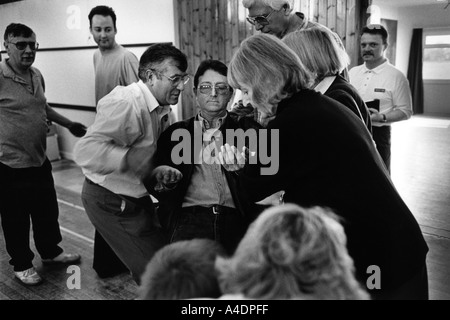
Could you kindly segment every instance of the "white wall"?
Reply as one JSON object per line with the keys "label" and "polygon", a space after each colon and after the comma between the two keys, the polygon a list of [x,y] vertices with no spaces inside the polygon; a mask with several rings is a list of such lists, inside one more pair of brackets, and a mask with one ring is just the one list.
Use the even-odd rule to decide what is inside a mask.
{"label": "white wall", "polygon": [[[396,65],[405,75],[407,74],[412,34],[414,28],[429,28],[450,27],[450,7],[445,10],[446,3],[439,3],[428,5],[405,7],[395,7],[378,3],[377,0],[373,0],[373,5],[379,6],[381,18],[397,20],[398,22]],[[450,87],[445,88],[440,84],[440,88],[425,86],[425,114],[437,114],[450,116],[450,106],[447,102],[444,105],[443,101],[450,101]]]}
{"label": "white wall", "polygon": [[[13,22],[26,24],[34,30],[41,49],[52,48],[73,48],[89,46],[97,46],[90,35],[88,15],[90,10],[97,5],[107,5],[113,8],[117,16],[117,32],[116,41],[121,44],[143,44],[159,42],[170,42],[175,43],[175,27],[173,1],[169,0],[53,0],[25,0],[8,4],[0,5],[0,29],[1,39],[7,25]],[[79,50],[46,51],[38,52],[34,66],[42,71],[46,84],[46,95],[49,103],[53,103],[88,107],[92,107],[92,112],[61,109],[55,109],[72,120],[81,122],[88,126],[94,121],[95,113],[94,76],[92,55],[95,49]],[[58,127],[58,140],[63,157],[72,158],[72,149],[76,139],[64,128]],[[146,48],[137,46],[128,48],[139,58]],[[4,50],[2,40],[0,48]],[[1,58],[5,59],[7,55],[3,54]]]}
{"label": "white wall", "polygon": [[450,8],[444,11],[445,3],[438,3],[430,5],[406,7],[397,7],[381,4],[374,0],[373,5],[379,6],[380,17],[385,19],[398,20],[397,47],[397,52],[396,65],[400,70],[406,74],[408,66],[410,48],[412,36],[412,32],[414,28],[422,28],[445,27],[450,26]]}

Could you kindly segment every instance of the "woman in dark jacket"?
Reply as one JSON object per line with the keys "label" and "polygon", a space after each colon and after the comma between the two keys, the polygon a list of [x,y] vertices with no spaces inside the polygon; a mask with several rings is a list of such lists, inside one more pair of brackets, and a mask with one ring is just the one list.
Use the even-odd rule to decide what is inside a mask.
{"label": "woman in dark jacket", "polygon": [[250,103],[272,120],[268,123],[267,130],[278,138],[278,145],[271,144],[267,148],[279,154],[279,170],[274,174],[268,175],[263,173],[261,165],[250,164],[238,172],[241,183],[253,201],[258,201],[280,190],[285,190],[284,200],[304,207],[321,206],[330,208],[342,218],[348,240],[349,253],[354,260],[358,279],[367,287],[374,298],[385,299],[428,299],[426,268],[426,256],[428,248],[417,221],[398,193],[375,147],[370,134],[363,122],[346,107],[337,101],[311,90],[311,74],[304,67],[296,54],[280,40],[272,36],[259,34],[245,40],[230,62],[228,76],[230,85],[241,90],[245,104]]}
{"label": "woman in dark jacket", "polygon": [[312,73],[314,80],[314,87],[315,91],[320,92],[340,102],[347,107],[364,122],[370,133],[372,133],[372,127],[370,115],[368,108],[358,92],[347,80],[340,75],[349,65],[350,59],[346,51],[341,48],[336,42],[334,37],[326,29],[320,28],[311,28],[293,32],[287,35],[282,41],[297,54],[307,70]]}

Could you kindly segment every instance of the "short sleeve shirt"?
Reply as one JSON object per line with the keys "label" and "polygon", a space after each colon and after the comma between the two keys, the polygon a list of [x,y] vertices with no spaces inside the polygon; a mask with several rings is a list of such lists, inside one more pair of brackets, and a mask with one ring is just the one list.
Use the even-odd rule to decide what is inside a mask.
{"label": "short sleeve shirt", "polygon": [[8,64],[8,58],[0,63],[0,162],[12,168],[18,168],[39,167],[45,162],[46,138],[48,128],[46,111],[47,101],[44,94],[44,81],[42,76],[38,69],[31,67],[30,70],[33,84],[32,86],[22,78],[15,74]]}
{"label": "short sleeve shirt", "polygon": [[412,116],[412,99],[408,81],[402,72],[387,61],[374,69],[368,69],[365,64],[352,68],[349,72],[350,82],[358,91],[364,101],[372,101],[376,99],[380,100],[380,113],[384,114],[392,110],[400,110],[408,116]]}

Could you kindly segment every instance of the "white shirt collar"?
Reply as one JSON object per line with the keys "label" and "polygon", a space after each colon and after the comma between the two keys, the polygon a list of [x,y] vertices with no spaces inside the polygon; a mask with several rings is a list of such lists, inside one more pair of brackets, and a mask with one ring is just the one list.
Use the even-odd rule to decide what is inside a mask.
{"label": "white shirt collar", "polygon": [[327,91],[336,78],[336,76],[327,76],[320,82],[315,86],[314,90],[323,94]]}
{"label": "white shirt collar", "polygon": [[377,74],[381,72],[389,63],[389,62],[387,59],[386,62],[383,63],[375,68],[371,69],[368,69],[366,65],[365,63],[364,65],[364,73],[369,72],[369,71]]}
{"label": "white shirt collar", "polygon": [[[136,83],[144,94],[144,98],[148,108],[149,112],[152,112],[160,106],[153,94],[152,94],[150,90],[142,80],[140,80]],[[166,107],[170,108],[169,106]],[[161,107],[165,107],[163,106],[161,106]]]}

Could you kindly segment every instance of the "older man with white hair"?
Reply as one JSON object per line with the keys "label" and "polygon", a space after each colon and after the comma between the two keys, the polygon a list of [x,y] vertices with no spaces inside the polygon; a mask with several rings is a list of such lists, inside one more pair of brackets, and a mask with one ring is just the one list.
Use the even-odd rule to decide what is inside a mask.
{"label": "older man with white hair", "polygon": [[[249,14],[247,18],[248,22],[255,26],[255,29],[260,32],[273,35],[281,39],[291,32],[315,27],[322,28],[330,32],[333,36],[340,48],[345,52],[345,48],[338,34],[332,31],[327,27],[319,23],[308,20],[304,13],[300,12],[295,12],[293,6],[294,0],[242,0],[243,6],[247,9]],[[242,117],[251,117],[265,126],[269,120],[263,114],[259,114],[256,109],[249,105],[245,106],[242,102],[240,91],[237,92],[234,99],[235,103],[232,109],[231,115],[239,119]],[[346,67],[341,73],[344,78],[348,79],[348,72]]]}

